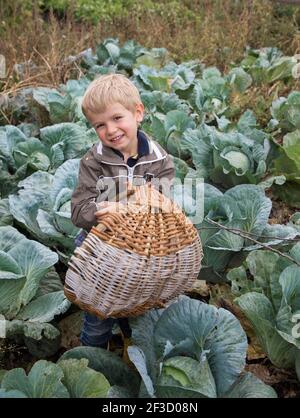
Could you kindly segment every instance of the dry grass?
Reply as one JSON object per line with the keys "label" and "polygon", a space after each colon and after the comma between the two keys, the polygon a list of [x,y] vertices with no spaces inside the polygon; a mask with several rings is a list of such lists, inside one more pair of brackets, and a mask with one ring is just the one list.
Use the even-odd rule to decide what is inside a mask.
{"label": "dry grass", "polygon": [[[165,7],[158,11],[144,10],[142,5],[126,18],[116,18],[111,21],[103,21],[94,26],[76,22],[71,12],[61,21],[51,13],[44,19],[35,6],[30,16],[22,21],[18,21],[18,8],[8,22],[0,11],[0,51],[6,58],[8,78],[0,81],[1,91],[10,92],[23,87],[35,85],[56,86],[60,83],[64,83],[71,77],[78,77],[81,71],[76,64],[66,64],[65,58],[70,55],[74,55],[89,47],[93,47],[108,37],[118,37],[122,43],[130,38],[147,47],[164,47],[168,49],[175,60],[179,62],[185,60],[199,58],[207,65],[215,65],[222,70],[227,70],[232,63],[241,59],[247,45],[254,47],[277,46],[289,55],[300,53],[300,34],[298,30],[296,8],[293,17],[275,15],[273,2],[266,0],[244,0],[239,2],[232,0],[215,1],[199,0],[192,2],[187,0],[182,2],[182,13],[175,6],[174,9]],[[33,69],[29,64],[25,70],[25,75],[20,79],[13,70],[14,64],[30,61],[36,65]],[[3,6],[9,0],[0,0]],[[169,2],[161,0],[162,5]],[[5,7],[0,7],[4,14]]]}

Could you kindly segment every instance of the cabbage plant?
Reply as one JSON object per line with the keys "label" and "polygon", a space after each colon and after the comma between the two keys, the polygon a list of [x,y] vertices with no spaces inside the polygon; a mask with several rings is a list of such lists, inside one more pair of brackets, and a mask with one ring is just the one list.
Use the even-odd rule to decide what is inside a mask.
{"label": "cabbage plant", "polygon": [[60,358],[58,364],[67,360],[73,359],[78,360],[84,359],[88,361],[88,367],[103,374],[106,378],[111,386],[109,390],[108,397],[135,398],[138,396],[141,380],[139,375],[136,370],[124,362],[117,354],[98,347],[79,346],[65,352]]}
{"label": "cabbage plant", "polygon": [[194,112],[198,114],[200,123],[209,123],[222,117],[230,110],[230,97],[231,93],[236,92],[242,93],[248,89],[252,82],[251,76],[245,72],[242,68],[238,67],[234,68],[227,74],[223,76],[219,70],[215,67],[210,67],[203,70],[201,76],[196,79],[193,84],[193,91],[187,98],[188,103],[192,108]]}
{"label": "cabbage plant", "polygon": [[134,363],[135,368],[130,367],[117,355],[100,348],[92,347],[77,347],[66,352],[59,358],[58,365],[72,359],[80,360],[84,359],[88,361],[87,366],[92,369],[103,374],[111,386],[106,396],[116,398],[163,397],[276,397],[274,390],[263,383],[250,373],[243,373],[247,347],[247,338],[238,320],[229,312],[186,297],[182,297],[166,309],[152,310],[143,315],[129,320],[133,332],[132,337],[133,345],[128,348],[129,359]]}
{"label": "cabbage plant", "polygon": [[[267,250],[253,251],[249,254],[243,266],[231,270],[227,276],[231,283],[233,293],[238,296],[235,301],[250,321],[260,342],[263,349],[273,364],[278,367],[283,368],[295,367],[296,362],[300,360],[300,329],[299,325],[300,311],[300,242],[287,253],[292,259],[288,259]],[[251,279],[247,276],[249,271]]]}
{"label": "cabbage plant", "polygon": [[16,368],[3,373],[2,380],[0,387],[0,398],[106,398],[110,387],[109,383],[102,373],[96,371],[88,367],[88,360],[84,359],[79,360],[75,359],[61,361],[57,364],[44,360],[40,360],[35,363],[27,376],[23,368]]}
{"label": "cabbage plant", "polygon": [[58,89],[52,89],[44,87],[38,87],[33,90],[33,105],[38,113],[40,110],[36,103],[48,114],[49,121],[54,124],[66,122],[80,122],[84,125],[86,125],[87,121],[81,109],[81,103],[84,93],[90,82],[91,81],[85,77],[83,77],[78,80],[68,80],[65,85],[60,85]]}
{"label": "cabbage plant", "polygon": [[199,114],[200,122],[210,123],[216,117],[214,116],[223,114],[226,110],[228,106],[227,101],[230,91],[230,87],[225,77],[222,77],[221,73],[216,67],[209,67],[211,68],[204,69],[201,78],[195,80],[193,90],[188,100],[195,112]]}
{"label": "cabbage plant", "polygon": [[73,123],[62,123],[43,128],[39,131],[40,138],[28,137],[17,127],[10,125],[0,128],[0,196],[3,198],[16,191],[18,182],[39,170],[54,173],[59,166],[65,161],[69,159],[82,157],[85,153],[94,143],[98,141],[98,137],[93,129],[88,130],[86,127]]}
{"label": "cabbage plant", "polygon": [[193,69],[197,71],[199,64],[194,61],[183,63],[178,65],[173,62],[168,63],[162,69],[158,69],[145,65],[141,65],[133,70],[134,77],[133,79],[141,91],[147,90],[154,91],[160,91],[168,93],[176,92],[179,97],[184,98],[188,97],[193,88],[193,83],[196,75]]}
{"label": "cabbage plant", "polygon": [[158,68],[162,67],[169,59],[168,51],[164,48],[156,48],[148,49],[141,46],[134,41],[130,40],[126,42],[121,48],[117,39],[108,38],[102,43],[96,46],[95,55],[91,49],[82,52],[81,66],[86,73],[86,77],[91,80],[100,75],[125,71],[130,77],[132,75],[134,69],[142,65]]}
{"label": "cabbage plant", "polygon": [[145,120],[149,119],[149,115],[154,116],[157,111],[160,114],[166,114],[170,111],[175,110],[182,110],[188,113],[190,109],[188,103],[184,100],[179,98],[177,94],[173,93],[169,94],[161,91],[141,91],[141,97],[142,101],[145,106],[146,110],[146,115]]}
{"label": "cabbage plant", "polygon": [[294,228],[298,231],[300,232],[300,212],[295,212],[290,218],[288,225],[293,227]]}
{"label": "cabbage plant", "polygon": [[[181,206],[187,216],[194,222],[200,236],[204,255],[202,265],[198,278],[213,282],[227,281],[224,273],[230,264],[240,263],[249,251],[262,248],[266,245],[278,245],[285,246],[289,244],[291,239],[295,239],[300,233],[297,214],[292,217],[288,225],[270,224],[268,222],[272,206],[271,200],[265,196],[264,189],[261,185],[239,185],[232,188],[223,193],[211,184],[202,183],[200,173],[192,169],[182,160],[175,158],[176,177],[182,181],[186,179],[196,181],[191,188],[177,182],[173,188],[173,198],[179,206]],[[199,221],[195,218],[196,213]],[[199,188],[196,193],[196,187]]]}
{"label": "cabbage plant", "polygon": [[29,345],[31,340],[41,341],[43,337],[49,340],[55,340],[59,335],[57,328],[50,323],[56,316],[63,313],[69,308],[70,304],[64,296],[63,287],[57,274],[51,270],[58,259],[57,254],[38,242],[28,239],[11,226],[1,226],[0,231],[0,314],[4,316],[5,322],[5,336],[11,338],[21,334],[28,339]]}
{"label": "cabbage plant", "polygon": [[18,194],[9,196],[10,211],[14,218],[28,230],[33,236],[46,245],[56,247],[64,261],[74,249],[74,238],[80,230],[72,224],[71,218],[71,197],[77,183],[79,166],[79,159],[70,159],[61,165],[56,171],[54,175],[47,172],[38,171],[19,183],[19,190]]}
{"label": "cabbage plant", "polygon": [[278,80],[290,79],[294,77],[293,72],[294,67],[298,64],[298,60],[296,56],[283,56],[283,53],[277,47],[267,47],[269,48],[253,49],[248,47],[244,59],[240,62],[241,67],[251,75],[255,83],[261,84],[262,83],[272,83]]}
{"label": "cabbage plant", "polygon": [[48,170],[53,173],[64,161],[71,159],[82,157],[91,147],[95,143],[99,141],[99,139],[94,129],[88,129],[84,126],[74,123],[61,123],[45,127],[40,130],[40,137],[41,141],[46,147],[50,149],[53,161],[52,166],[52,170]]}
{"label": "cabbage plant", "polygon": [[272,118],[269,123],[269,127],[271,130],[276,129],[280,129],[284,133],[291,132],[296,129],[300,129],[300,119],[299,115],[300,103],[300,92],[296,91],[292,91],[287,97],[279,97],[278,99],[274,100],[270,109],[271,114]]}
{"label": "cabbage plant", "polygon": [[[199,121],[208,123],[212,121],[227,110],[230,94],[233,91],[244,92],[251,84],[251,77],[241,68],[234,68],[227,76],[222,76],[219,70],[214,67],[203,69],[201,65],[196,61],[190,61],[178,65],[172,62],[158,70],[154,68],[142,65],[134,70],[134,79],[147,103],[149,100],[149,94],[169,94],[168,106],[177,104],[176,110],[187,106],[187,113],[194,112],[199,120]],[[186,105],[178,103],[178,97],[185,102]],[[148,89],[152,92],[147,95]],[[154,103],[151,99],[150,104]]]}
{"label": "cabbage plant", "polygon": [[300,151],[300,129],[286,134],[283,138],[282,145],[277,145],[277,155],[273,162],[272,171],[275,175],[283,174],[287,180],[284,186],[274,186],[273,188],[275,195],[279,195],[282,200],[288,202],[291,206],[300,207],[300,157],[299,159]]}
{"label": "cabbage plant", "polygon": [[115,65],[120,69],[131,70],[136,61],[139,56],[143,55],[147,50],[135,42],[133,41],[128,41],[121,47],[117,39],[109,38],[97,45],[96,50],[96,55],[94,58],[94,64],[103,65],[107,66],[112,64]]}
{"label": "cabbage plant", "polygon": [[[204,186],[204,218],[202,223],[196,225],[203,245],[204,255],[200,277],[209,281],[216,281],[225,280],[223,273],[229,262],[231,262],[234,256],[250,250],[260,248],[260,244],[254,244],[248,237],[253,238],[266,245],[273,245],[282,243],[286,239],[291,239],[299,235],[299,231],[292,225],[287,226],[283,225],[269,225],[268,220],[272,206],[271,200],[265,196],[263,189],[255,185],[238,185],[228,190],[224,194],[212,185],[206,184]],[[219,225],[212,223],[216,221]]]}
{"label": "cabbage plant", "polygon": [[140,397],[188,397],[201,398],[232,397],[276,397],[274,390],[249,373],[242,374],[244,368],[247,348],[247,338],[238,320],[229,312],[183,296],[166,308],[158,311],[152,310],[143,315],[129,320],[133,331],[132,338],[134,345],[128,348],[128,353],[131,360],[135,365],[142,378]]}
{"label": "cabbage plant", "polygon": [[107,69],[110,69],[110,72],[115,72],[119,70],[125,71],[131,75],[134,67],[137,67],[143,64],[158,68],[168,61],[168,51],[164,48],[154,48],[150,49],[143,47],[131,39],[127,41],[121,46],[119,43],[118,39],[108,38],[96,46],[95,55],[92,50],[83,51],[82,56],[81,64],[83,68],[88,70],[87,74],[91,79],[97,74],[103,74],[107,73]]}
{"label": "cabbage plant", "polygon": [[270,148],[270,144],[266,134],[261,131],[250,129],[246,130],[242,123],[240,129],[244,134],[236,130],[227,133],[221,132],[214,127],[203,124],[196,129],[189,129],[185,130],[180,144],[183,151],[190,152],[194,166],[204,179],[208,179],[227,188],[238,184],[249,183],[258,183],[265,174],[267,169],[267,159]]}
{"label": "cabbage plant", "polygon": [[275,195],[280,197],[283,201],[287,201],[291,206],[300,207],[300,194],[299,190],[300,176],[300,165],[299,161],[300,143],[300,119],[299,115],[300,107],[300,92],[294,91],[289,94],[287,98],[281,97],[273,102],[270,110],[273,118],[269,121],[269,129],[272,130],[276,129],[279,132],[284,134],[282,143],[278,144],[275,140],[276,148],[273,158],[273,163],[271,169],[275,175],[282,174],[285,176],[287,181],[283,187],[275,186],[273,188]]}
{"label": "cabbage plant", "polygon": [[12,193],[16,190],[18,181],[25,178],[28,175],[39,169],[47,170],[50,164],[45,147],[41,143],[37,138],[29,138],[17,127],[11,125],[7,125],[0,128],[0,197],[7,197],[9,193]]}
{"label": "cabbage plant", "polygon": [[10,212],[9,206],[9,202],[7,198],[5,199],[0,199],[0,226],[2,226],[11,225],[13,222],[13,218]]}
{"label": "cabbage plant", "polygon": [[156,140],[171,154],[174,156],[186,160],[190,155],[190,150],[183,149],[181,145],[181,141],[185,131],[190,128],[195,128],[196,125],[192,117],[182,110],[171,110],[165,114],[157,112],[150,116],[151,122],[148,127],[148,132],[153,135]]}

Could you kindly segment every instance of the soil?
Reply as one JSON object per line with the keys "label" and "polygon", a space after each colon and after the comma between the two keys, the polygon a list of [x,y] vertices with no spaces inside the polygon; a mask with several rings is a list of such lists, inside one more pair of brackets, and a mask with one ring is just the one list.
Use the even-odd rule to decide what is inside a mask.
{"label": "soil", "polygon": [[28,351],[27,346],[17,344],[11,341],[2,339],[0,342],[0,369],[9,370],[16,368],[22,368],[28,373],[33,365],[38,359],[31,355]]}
{"label": "soil", "polygon": [[247,364],[245,369],[252,373],[260,379],[265,383],[273,387],[277,394],[279,398],[300,398],[300,383],[298,379],[294,370],[285,370],[274,367],[267,359],[256,363]]}
{"label": "soil", "polygon": [[272,224],[287,224],[289,221],[291,217],[296,211],[297,210],[290,207],[283,202],[279,200],[275,200],[271,192],[267,192],[266,195],[270,198],[272,199],[272,208],[269,219],[269,223]]}

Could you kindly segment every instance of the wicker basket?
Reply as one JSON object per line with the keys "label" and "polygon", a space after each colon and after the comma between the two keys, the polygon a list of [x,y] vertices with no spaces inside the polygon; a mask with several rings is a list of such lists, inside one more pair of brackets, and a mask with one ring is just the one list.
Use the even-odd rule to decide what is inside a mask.
{"label": "wicker basket", "polygon": [[76,249],[69,262],[69,268],[66,274],[65,289],[65,294],[68,299],[84,310],[101,318],[134,316],[144,313],[147,309],[163,307],[165,303],[191,288],[200,270],[201,261],[203,254],[200,240],[197,231],[191,222],[176,204],[150,186],[137,187],[126,207],[126,213],[116,213],[107,215],[97,226],[93,227],[81,246]]}

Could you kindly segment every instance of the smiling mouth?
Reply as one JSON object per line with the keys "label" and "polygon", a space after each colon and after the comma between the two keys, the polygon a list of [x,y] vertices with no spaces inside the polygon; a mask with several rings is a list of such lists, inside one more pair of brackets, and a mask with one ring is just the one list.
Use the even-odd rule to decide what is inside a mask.
{"label": "smiling mouth", "polygon": [[120,135],[110,140],[110,142],[115,143],[119,142],[123,137],[125,135],[123,134]]}

